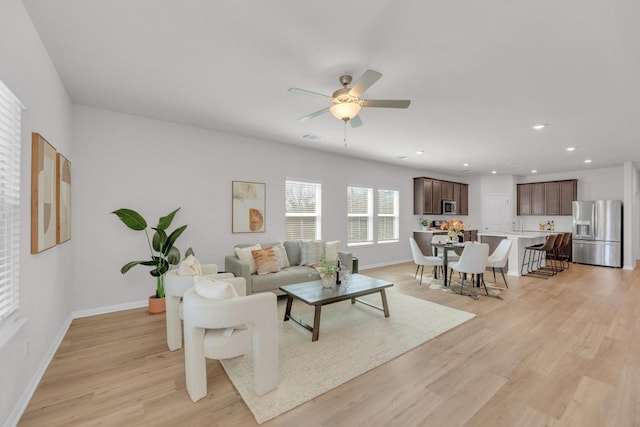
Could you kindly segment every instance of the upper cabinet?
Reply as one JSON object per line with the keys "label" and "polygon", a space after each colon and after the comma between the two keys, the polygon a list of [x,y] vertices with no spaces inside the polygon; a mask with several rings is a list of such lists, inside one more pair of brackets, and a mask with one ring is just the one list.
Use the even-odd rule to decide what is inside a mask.
{"label": "upper cabinet", "polygon": [[414,180],[414,215],[437,214],[442,214],[442,200],[453,200],[457,202],[457,215],[468,215],[468,184],[452,182],[417,176]]}
{"label": "upper cabinet", "polygon": [[577,180],[565,180],[563,181],[556,181],[522,184],[517,184],[517,215],[572,215],[572,202],[577,199]]}

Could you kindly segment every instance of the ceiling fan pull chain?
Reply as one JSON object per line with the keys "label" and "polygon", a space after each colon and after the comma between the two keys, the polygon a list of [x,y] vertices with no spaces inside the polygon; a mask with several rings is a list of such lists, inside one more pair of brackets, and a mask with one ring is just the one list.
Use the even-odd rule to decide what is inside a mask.
{"label": "ceiling fan pull chain", "polygon": [[347,122],[345,119],[344,124],[344,138],[343,136],[344,144],[345,149],[347,146]]}

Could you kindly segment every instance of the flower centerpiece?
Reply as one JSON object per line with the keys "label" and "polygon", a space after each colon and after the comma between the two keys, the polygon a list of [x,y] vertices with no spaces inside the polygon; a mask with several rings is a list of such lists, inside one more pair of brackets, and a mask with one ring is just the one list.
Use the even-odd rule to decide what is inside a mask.
{"label": "flower centerpiece", "polygon": [[336,283],[336,274],[340,271],[340,267],[338,266],[337,262],[333,262],[327,261],[323,255],[320,259],[320,263],[316,267],[316,269],[320,274],[323,287],[328,288],[335,287]]}
{"label": "flower centerpiece", "polygon": [[448,230],[448,235],[451,240],[459,240],[459,236],[462,236],[465,227],[463,221],[454,218],[441,224],[441,230]]}

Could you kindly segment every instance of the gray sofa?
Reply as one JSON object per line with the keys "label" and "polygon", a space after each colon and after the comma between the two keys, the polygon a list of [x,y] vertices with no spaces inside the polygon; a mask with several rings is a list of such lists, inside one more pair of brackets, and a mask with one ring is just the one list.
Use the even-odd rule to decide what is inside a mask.
{"label": "gray sofa", "polygon": [[[285,285],[308,281],[319,280],[319,275],[313,267],[305,265],[300,265],[301,259],[300,243],[296,240],[290,241],[260,243],[261,247],[265,248],[283,243],[286,251],[287,256],[290,266],[282,269],[278,272],[270,273],[264,275],[250,274],[250,268],[249,264],[243,262],[235,255],[229,255],[225,257],[225,271],[232,273],[237,277],[244,277],[246,281],[246,287],[247,295],[260,292],[271,291],[278,295],[282,294],[278,287]],[[352,266],[353,258],[351,252],[344,252],[340,251],[338,254],[341,265],[346,266]],[[240,244],[235,246],[239,248],[251,246],[254,244]]]}

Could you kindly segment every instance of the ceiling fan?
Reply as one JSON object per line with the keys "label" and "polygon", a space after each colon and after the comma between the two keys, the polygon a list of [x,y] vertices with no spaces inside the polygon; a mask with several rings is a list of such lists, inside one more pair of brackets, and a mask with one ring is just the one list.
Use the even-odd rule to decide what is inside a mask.
{"label": "ceiling fan", "polygon": [[362,99],[361,97],[366,90],[382,77],[382,74],[373,70],[367,70],[351,88],[348,87],[352,80],[352,76],[348,75],[342,75],[339,80],[343,87],[333,92],[332,96],[297,88],[290,88],[288,92],[319,97],[332,103],[332,105],[298,119],[298,121],[305,121],[323,114],[329,111],[337,118],[345,122],[349,122],[352,127],[358,127],[362,125],[362,121],[358,115],[362,107],[389,108],[407,108],[410,104],[410,100],[396,100]]}

